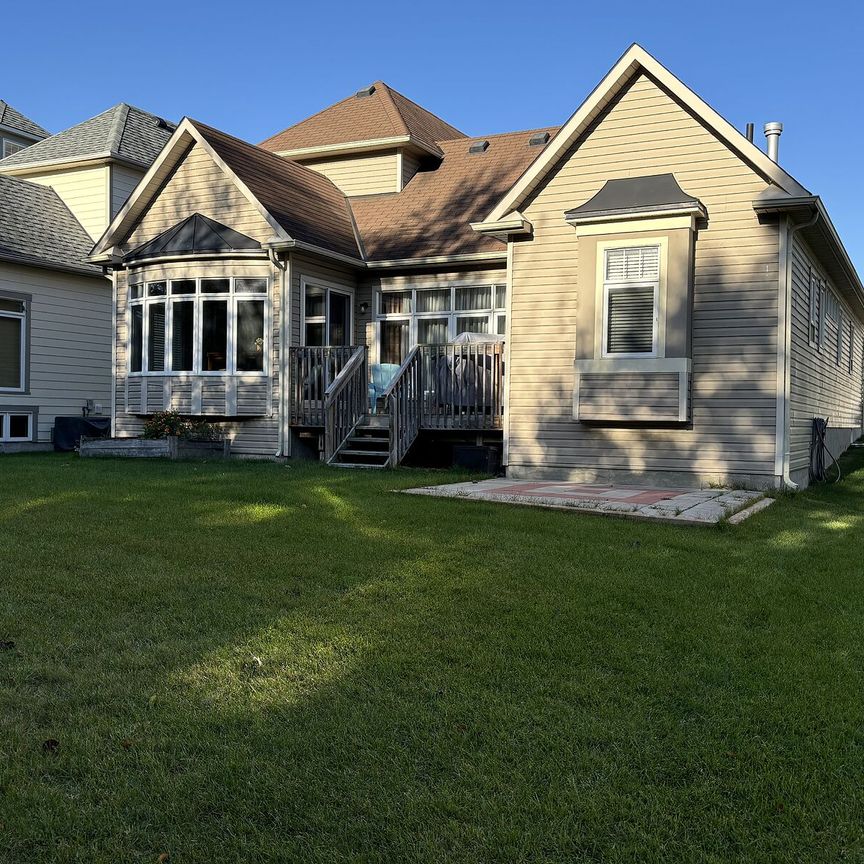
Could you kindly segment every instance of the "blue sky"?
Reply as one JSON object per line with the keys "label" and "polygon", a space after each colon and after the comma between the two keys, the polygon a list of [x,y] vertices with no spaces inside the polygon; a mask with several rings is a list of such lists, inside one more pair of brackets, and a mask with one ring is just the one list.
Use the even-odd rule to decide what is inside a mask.
{"label": "blue sky", "polygon": [[859,165],[864,129],[858,86],[860,46],[864,40],[864,5],[851,2],[726,2],[710,4],[671,2],[469,2],[296,3],[292,2],[155,2],[136,4],[134,16],[115,2],[58,4],[8,3],[4,9],[4,72],[0,79],[0,97],[55,132],[124,100],[174,120],[188,114],[255,143],[379,78],[470,134],[485,134],[562,123],[632,41],[636,40],[738,128],[754,121],[760,142],[763,122],[780,119],[785,127],[780,147],[781,163],[809,189],[821,195],[858,269],[864,276],[864,225],[855,200],[864,192]]}

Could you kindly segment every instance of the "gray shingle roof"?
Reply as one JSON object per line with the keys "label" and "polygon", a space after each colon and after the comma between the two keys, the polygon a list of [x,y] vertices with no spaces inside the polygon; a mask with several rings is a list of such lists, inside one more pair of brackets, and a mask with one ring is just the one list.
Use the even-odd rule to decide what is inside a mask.
{"label": "gray shingle roof", "polygon": [[50,134],[49,132],[19,112],[3,100],[0,100],[0,125],[20,132],[27,136],[33,137],[38,139],[47,138]]}
{"label": "gray shingle roof", "polygon": [[95,276],[101,276],[101,269],[89,264],[85,260],[93,245],[92,240],[53,189],[13,177],[0,175],[0,259],[28,265],[56,267]]}
{"label": "gray shingle roof", "polygon": [[149,167],[169,138],[175,128],[174,124],[125,103],[121,103],[98,115],[35,144],[0,161],[0,168],[63,162],[109,155]]}

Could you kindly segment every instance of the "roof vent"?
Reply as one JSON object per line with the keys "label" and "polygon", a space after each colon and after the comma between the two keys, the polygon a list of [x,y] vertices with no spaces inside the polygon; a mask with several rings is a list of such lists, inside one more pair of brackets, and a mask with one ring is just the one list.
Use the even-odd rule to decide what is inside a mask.
{"label": "roof vent", "polygon": [[370,96],[374,93],[376,89],[374,84],[359,90],[355,94],[355,98],[365,98]]}
{"label": "roof vent", "polygon": [[479,154],[484,153],[488,149],[489,145],[489,141],[487,140],[472,142],[469,148],[469,154]]}
{"label": "roof vent", "polygon": [[764,133],[767,140],[767,154],[772,161],[778,163],[779,138],[783,130],[783,124],[775,121],[764,124]]}
{"label": "roof vent", "polygon": [[551,136],[547,131],[533,134],[529,139],[529,146],[540,146],[544,145],[549,141]]}
{"label": "roof vent", "polygon": [[163,118],[159,117],[157,120],[157,127],[161,129],[167,129],[165,130],[176,128]]}

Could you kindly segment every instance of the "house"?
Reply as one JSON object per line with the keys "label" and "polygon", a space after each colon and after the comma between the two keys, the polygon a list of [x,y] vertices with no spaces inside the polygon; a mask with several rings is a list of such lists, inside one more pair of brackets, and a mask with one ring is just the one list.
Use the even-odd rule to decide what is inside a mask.
{"label": "house", "polygon": [[186,118],[95,246],[90,260],[112,271],[115,289],[114,431],[117,436],[135,436],[151,413],[171,409],[220,423],[240,455],[273,457],[320,456],[335,465],[398,465],[410,450],[445,453],[456,441],[499,443],[509,477],[693,485],[716,482],[772,487],[808,483],[812,418],[830,416],[829,448],[836,456],[862,433],[862,353],[864,349],[864,289],[822,203],[777,163],[778,124],[770,124],[768,153],[732,126],[643,49],[634,44],[562,126],[471,138],[379,81],[256,146]]}
{"label": "house", "polygon": [[[111,402],[112,352],[112,287],[102,268],[87,261],[92,246],[172,133],[173,125],[130,106],[120,105],[64,132],[39,140],[0,161],[0,451],[50,448],[57,416],[81,416],[83,410],[107,414]],[[15,123],[23,125],[15,111]]]}
{"label": "house", "polygon": [[34,143],[48,137],[50,133],[0,98],[0,159],[4,158],[20,151]]}

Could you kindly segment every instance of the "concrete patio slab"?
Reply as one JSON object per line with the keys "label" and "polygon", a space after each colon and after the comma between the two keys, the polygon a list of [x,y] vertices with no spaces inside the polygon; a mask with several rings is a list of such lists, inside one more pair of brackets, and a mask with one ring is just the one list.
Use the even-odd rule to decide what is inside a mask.
{"label": "concrete patio slab", "polygon": [[726,518],[735,524],[774,502],[762,492],[726,489],[697,489],[621,486],[567,482],[541,482],[497,479],[439,485],[402,490],[407,494],[489,501],[561,509],[570,509],[600,514],[659,520],[682,524],[714,524]]}

